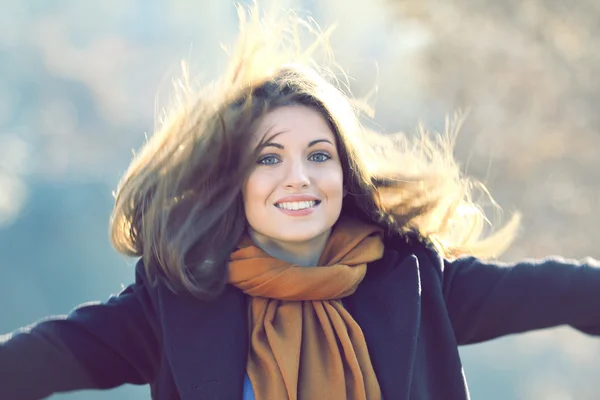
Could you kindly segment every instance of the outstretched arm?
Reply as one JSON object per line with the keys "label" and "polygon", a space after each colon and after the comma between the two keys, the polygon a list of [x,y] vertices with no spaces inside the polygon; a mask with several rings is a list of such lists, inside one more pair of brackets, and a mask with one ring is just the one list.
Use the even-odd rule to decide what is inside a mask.
{"label": "outstretched arm", "polygon": [[600,262],[590,259],[575,261],[557,257],[514,263],[485,262],[472,257],[465,257],[450,261],[444,260],[443,283],[444,295],[449,315],[459,344],[475,343],[508,334],[522,332],[561,325],[569,325],[589,334],[600,335]]}
{"label": "outstretched arm", "polygon": [[142,269],[139,264],[136,283],[128,287],[117,296],[110,298],[107,302],[81,305],[67,316],[49,318],[8,335],[0,336],[0,399],[39,399],[55,393],[83,389],[109,389],[126,383],[141,384],[152,382],[158,364],[159,342],[150,300],[139,273]]}

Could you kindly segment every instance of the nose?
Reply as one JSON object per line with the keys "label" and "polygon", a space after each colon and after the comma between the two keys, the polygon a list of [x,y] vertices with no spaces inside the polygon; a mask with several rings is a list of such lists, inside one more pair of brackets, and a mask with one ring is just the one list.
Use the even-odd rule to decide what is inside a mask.
{"label": "nose", "polygon": [[285,187],[291,189],[295,190],[308,187],[311,181],[306,166],[303,162],[299,161],[294,162],[289,164],[285,180]]}

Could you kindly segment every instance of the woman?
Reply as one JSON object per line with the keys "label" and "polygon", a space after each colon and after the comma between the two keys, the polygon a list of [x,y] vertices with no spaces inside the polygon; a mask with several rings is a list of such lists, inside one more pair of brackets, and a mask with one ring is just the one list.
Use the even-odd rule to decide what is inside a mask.
{"label": "woman", "polygon": [[363,130],[348,98],[308,61],[308,56],[290,51],[296,24],[291,17],[273,25],[263,23],[254,12],[244,24],[227,73],[194,97],[187,91],[178,108],[137,155],[118,188],[110,232],[117,251],[140,258],[134,283],[105,303],[83,305],[66,317],[48,319],[0,339],[0,399],[37,399],[62,391],[112,388],[126,383],[149,384],[154,399],[468,399],[468,394],[457,346],[518,332],[566,324],[590,334],[600,334],[600,265],[592,260],[582,263],[556,258],[505,265],[482,260],[497,254],[508,245],[518,224],[516,217],[493,236],[481,238],[484,215],[470,197],[471,182],[461,177],[451,155],[450,141],[421,138],[414,146],[396,136],[380,136]]}

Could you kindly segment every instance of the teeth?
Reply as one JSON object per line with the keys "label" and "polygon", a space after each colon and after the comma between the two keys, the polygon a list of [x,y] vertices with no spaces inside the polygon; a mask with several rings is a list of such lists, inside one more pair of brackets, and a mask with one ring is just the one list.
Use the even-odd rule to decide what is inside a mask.
{"label": "teeth", "polygon": [[315,206],[317,202],[313,200],[313,201],[290,202],[284,202],[276,204],[277,207],[288,210],[301,210],[310,208]]}

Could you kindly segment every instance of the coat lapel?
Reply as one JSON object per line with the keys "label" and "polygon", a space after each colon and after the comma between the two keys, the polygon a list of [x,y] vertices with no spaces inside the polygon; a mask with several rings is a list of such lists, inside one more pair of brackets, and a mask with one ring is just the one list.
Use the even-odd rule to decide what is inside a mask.
{"label": "coat lapel", "polygon": [[388,247],[382,259],[368,265],[366,277],[353,295],[344,300],[345,305],[361,327],[365,337],[375,371],[377,375],[384,399],[395,399],[408,398],[415,359],[420,322],[421,298],[420,276],[418,259],[413,255],[402,255],[397,251]]}
{"label": "coat lapel", "polygon": [[165,352],[172,371],[173,378],[182,399],[240,399],[242,393],[248,347],[248,331],[246,307],[246,299],[243,292],[227,284],[221,295],[213,301],[203,301],[187,296],[176,296],[166,289],[162,294],[162,304],[169,304],[168,309],[162,309]]}

